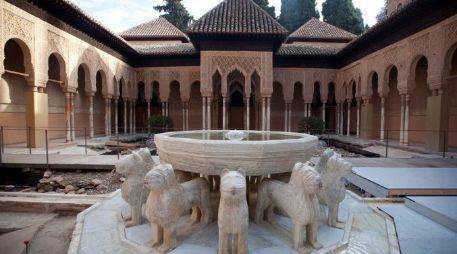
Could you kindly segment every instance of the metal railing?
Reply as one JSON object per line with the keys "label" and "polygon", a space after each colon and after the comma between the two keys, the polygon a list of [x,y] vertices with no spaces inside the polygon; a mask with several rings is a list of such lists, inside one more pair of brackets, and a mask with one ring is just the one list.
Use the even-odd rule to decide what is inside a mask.
{"label": "metal railing", "polygon": [[[89,155],[90,146],[89,141],[93,138],[109,138],[109,141],[115,142],[115,146],[111,145],[112,150],[116,149],[115,153],[119,159],[121,155],[121,151],[123,147],[123,136],[139,134],[147,138],[156,133],[171,131],[179,131],[183,129],[175,128],[159,128],[137,127],[134,132],[129,128],[125,130],[119,127],[117,135],[114,128],[109,132],[114,133],[109,137],[105,136],[106,129],[93,129],[94,136],[88,135],[88,128],[70,129],[71,135],[75,137],[68,140],[68,128],[34,128],[28,127],[24,128],[0,126],[0,164],[4,163],[4,154],[10,153],[23,154],[25,150],[27,154],[43,154],[45,157],[45,164],[49,168],[50,155],[58,153],[58,151],[50,152],[50,147],[53,149],[61,145],[78,144],[84,147],[83,152],[74,154]],[[412,152],[425,152],[437,154],[437,152],[422,150],[416,146],[415,142],[422,141],[422,147],[430,132],[434,132],[433,136],[441,138],[437,143],[441,146],[441,157],[446,158],[448,151],[448,143],[457,146],[457,131],[437,131],[415,130],[408,130],[408,134],[411,146],[407,146],[399,143],[400,130],[385,129],[384,134],[384,141],[369,139],[366,141],[373,141],[378,145],[385,145],[385,154],[380,156],[389,157],[392,148],[396,148],[403,149],[407,148]],[[316,134],[329,145],[337,139],[347,139],[347,132],[339,134],[334,130],[308,130],[307,133]],[[360,130],[360,133],[368,132],[379,134],[380,130]],[[35,149],[33,146],[38,139],[41,146]],[[350,139],[355,137],[356,133],[351,131]],[[44,135],[44,140],[40,140],[40,135]],[[284,131],[280,129],[274,130],[271,131]],[[351,142],[351,140],[346,140],[346,142]]]}

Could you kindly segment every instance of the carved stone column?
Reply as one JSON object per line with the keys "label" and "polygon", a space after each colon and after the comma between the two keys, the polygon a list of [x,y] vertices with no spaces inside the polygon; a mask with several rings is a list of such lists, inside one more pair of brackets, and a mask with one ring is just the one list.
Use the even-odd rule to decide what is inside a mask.
{"label": "carved stone column", "polygon": [[267,115],[267,131],[270,131],[271,117],[271,98],[269,97],[267,97],[267,107],[266,111]]}
{"label": "carved stone column", "polygon": [[288,130],[288,111],[289,113],[288,108],[289,105],[286,101],[285,103],[284,118],[284,131],[287,132]]}
{"label": "carved stone column", "polygon": [[185,110],[186,112],[185,107],[185,102],[182,102],[182,128],[185,132],[186,128],[186,121],[185,114],[186,116]]}
{"label": "carved stone column", "polygon": [[405,116],[404,133],[404,144],[407,145],[409,144],[409,120],[410,96],[411,95],[407,94],[405,96]]}
{"label": "carved stone column", "polygon": [[92,138],[94,137],[94,116],[93,101],[94,93],[90,93],[92,94],[89,94],[89,137]]}
{"label": "carved stone column", "polygon": [[115,135],[117,136],[119,134],[118,121],[118,98],[115,98],[114,101],[114,110],[115,122],[114,120],[115,128]]}
{"label": "carved stone column", "polygon": [[133,133],[136,133],[136,100],[133,100],[132,102],[133,114],[133,118],[132,122],[133,128]]}
{"label": "carved stone column", "polygon": [[326,128],[325,129],[326,119],[326,103],[323,103],[322,110],[322,120],[324,123],[324,131]]}
{"label": "carved stone column", "polygon": [[340,133],[340,103],[337,103],[336,106],[336,126],[335,131],[338,136]]}
{"label": "carved stone column", "polygon": [[210,130],[211,130],[211,102],[212,98],[211,97],[207,97],[207,129]]}
{"label": "carved stone column", "polygon": [[227,98],[225,97],[223,97],[223,113],[222,111],[223,117],[223,130],[226,130],[227,128]]}
{"label": "carved stone column", "polygon": [[361,104],[360,99],[357,99],[357,121],[356,132],[357,138],[360,138],[360,126],[361,118],[360,120],[361,115],[361,111],[360,110]]}
{"label": "carved stone column", "polygon": [[205,130],[206,130],[206,103],[207,99],[206,97],[202,97],[202,129]]}
{"label": "carved stone column", "polygon": [[311,117],[312,115],[312,103],[308,103],[308,117]]}
{"label": "carved stone column", "polygon": [[401,113],[400,130],[400,144],[403,144],[404,138],[404,133],[405,115],[405,95],[403,94],[399,96],[401,96]]}
{"label": "carved stone column", "polygon": [[247,115],[246,120],[246,130],[250,130],[250,97],[247,97],[246,102],[246,117]]}
{"label": "carved stone column", "polygon": [[347,105],[348,106],[347,111],[347,136],[350,136],[350,124],[351,120],[350,122],[351,112],[351,102],[352,101],[348,100]]}
{"label": "carved stone column", "polygon": [[381,98],[381,116],[380,137],[380,141],[384,141],[385,139],[385,98]]}
{"label": "carved stone column", "polygon": [[110,135],[109,131],[110,119],[110,105],[111,99],[109,98],[105,98],[105,135],[108,136]]}
{"label": "carved stone column", "polygon": [[128,103],[127,99],[124,99],[124,134],[127,134],[128,132],[128,130],[127,126],[128,128],[127,117]]}
{"label": "carved stone column", "polygon": [[150,99],[147,99],[147,124],[148,134],[152,133],[151,132],[150,123],[149,125],[149,120],[151,116],[150,103]]}
{"label": "carved stone column", "polygon": [[75,93],[70,93],[70,117],[71,123],[70,121],[71,131],[71,141],[75,141],[76,137],[75,124],[75,100],[74,102],[75,97]]}
{"label": "carved stone column", "polygon": [[266,115],[266,99],[264,96],[262,99],[262,131],[265,131],[266,129],[266,120],[267,122]]}
{"label": "carved stone column", "polygon": [[70,92],[66,92],[65,95],[65,105],[66,123],[66,142],[70,142],[71,140],[71,110],[72,112],[71,105],[71,94]]}

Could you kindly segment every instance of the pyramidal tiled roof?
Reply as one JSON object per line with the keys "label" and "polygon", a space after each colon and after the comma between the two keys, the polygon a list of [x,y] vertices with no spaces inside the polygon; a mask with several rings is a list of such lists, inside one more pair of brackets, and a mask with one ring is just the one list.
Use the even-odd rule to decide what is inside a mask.
{"label": "pyramidal tiled roof", "polygon": [[144,23],[131,28],[125,31],[118,34],[125,39],[153,39],[151,40],[158,39],[173,39],[180,40],[185,42],[189,41],[186,35],[176,27],[164,18],[160,17],[158,18]]}
{"label": "pyramidal tiled roof", "polygon": [[290,35],[288,39],[289,42],[294,41],[337,41],[348,42],[352,40],[358,36],[332,25],[322,21],[316,18],[312,18],[302,26]]}
{"label": "pyramidal tiled roof", "polygon": [[260,35],[273,35],[286,36],[289,32],[282,26],[271,16],[251,0],[225,0],[203,16],[188,28],[187,32],[189,35],[196,34],[239,34]]}

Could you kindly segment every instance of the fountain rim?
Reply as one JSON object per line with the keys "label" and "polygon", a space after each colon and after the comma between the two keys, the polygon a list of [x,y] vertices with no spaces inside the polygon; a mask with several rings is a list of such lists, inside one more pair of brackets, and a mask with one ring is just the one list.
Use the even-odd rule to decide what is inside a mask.
{"label": "fountain rim", "polygon": [[197,143],[206,144],[282,144],[295,143],[303,141],[312,141],[317,139],[317,137],[313,135],[302,133],[291,132],[277,131],[268,131],[246,130],[238,130],[248,133],[266,134],[285,135],[297,137],[293,139],[286,139],[264,140],[226,140],[207,140],[190,138],[180,137],[173,137],[172,135],[200,133],[225,133],[231,130],[194,130],[190,131],[183,131],[167,132],[154,135],[159,137],[160,139],[165,140],[172,140],[176,141]]}

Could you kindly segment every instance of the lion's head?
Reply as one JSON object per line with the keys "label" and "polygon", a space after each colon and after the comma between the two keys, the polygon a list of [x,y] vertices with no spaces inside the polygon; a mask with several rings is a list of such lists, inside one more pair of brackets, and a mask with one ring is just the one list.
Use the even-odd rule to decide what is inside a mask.
{"label": "lion's head", "polygon": [[302,189],[306,195],[316,194],[322,187],[321,177],[317,171],[311,166],[309,164],[297,163],[294,167],[291,177],[290,184],[298,190]]}
{"label": "lion's head", "polygon": [[239,169],[236,171],[229,171],[228,169],[224,169],[222,172],[221,179],[221,184],[220,189],[222,198],[223,197],[235,197],[239,198],[240,197],[244,198],[246,194],[246,180],[245,173],[243,169]]}
{"label": "lion's head", "polygon": [[330,158],[327,164],[327,168],[331,170],[336,175],[333,175],[334,178],[339,179],[346,176],[352,172],[352,164],[339,156],[335,155]]}
{"label": "lion's head", "polygon": [[115,168],[116,172],[124,176],[125,177],[132,175],[138,174],[138,170],[134,170],[137,169],[140,164],[141,168],[144,163],[142,159],[138,153],[136,152],[132,152],[132,154],[126,156],[120,160],[116,163]]}
{"label": "lion's head", "polygon": [[157,165],[147,173],[144,179],[144,183],[145,187],[152,191],[159,192],[169,187],[177,184],[174,172],[172,166],[169,164],[160,164],[158,165]]}

